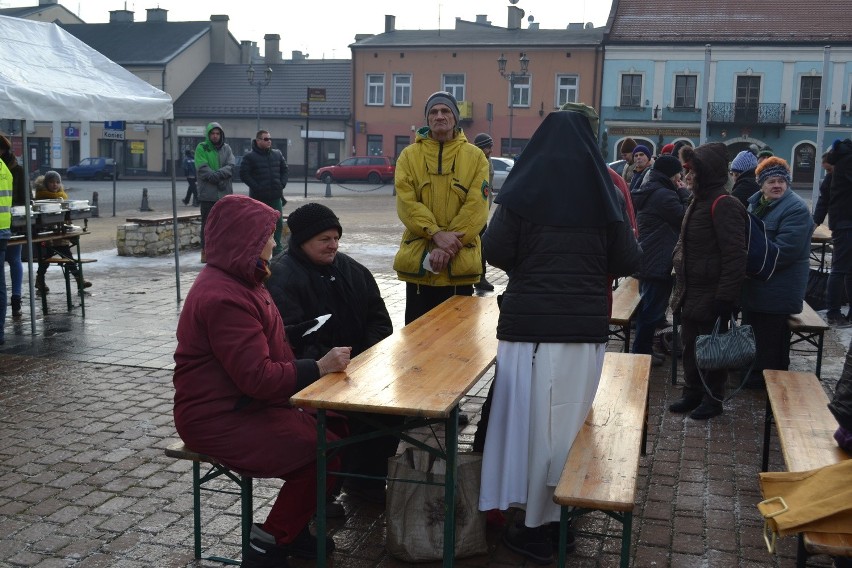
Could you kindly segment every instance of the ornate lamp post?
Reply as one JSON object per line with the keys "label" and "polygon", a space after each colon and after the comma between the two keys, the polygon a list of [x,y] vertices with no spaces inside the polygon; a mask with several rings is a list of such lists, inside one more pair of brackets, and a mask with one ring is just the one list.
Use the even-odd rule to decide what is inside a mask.
{"label": "ornate lamp post", "polygon": [[517,80],[528,77],[527,73],[530,60],[525,53],[521,53],[519,60],[520,64],[520,73],[512,71],[507,74],[506,69],[507,60],[501,52],[501,57],[497,60],[499,72],[502,77],[510,82],[509,119],[509,151],[510,157],[513,157],[513,113],[515,97],[515,92],[514,88]]}
{"label": "ornate lamp post", "polygon": [[250,64],[247,73],[248,80],[249,84],[257,89],[257,130],[260,131],[260,116],[261,94],[262,89],[270,83],[273,70],[268,66],[264,72],[264,79],[254,80],[255,72],[253,65]]}

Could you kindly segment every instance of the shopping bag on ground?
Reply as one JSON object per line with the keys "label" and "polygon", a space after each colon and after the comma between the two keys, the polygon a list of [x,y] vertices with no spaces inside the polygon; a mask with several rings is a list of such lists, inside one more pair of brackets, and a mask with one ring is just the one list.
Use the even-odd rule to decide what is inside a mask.
{"label": "shopping bag on ground", "polygon": [[[401,454],[389,459],[386,510],[387,533],[386,548],[391,555],[403,561],[418,562],[441,560],[443,555],[445,506],[444,487],[446,462],[433,456],[428,452],[415,448],[408,448]],[[478,454],[459,454],[457,460],[455,517],[456,521],[455,540],[455,557],[464,557],[487,553],[485,513],[478,511],[479,489],[482,457]],[[393,479],[435,482],[443,485],[428,485],[398,481]]]}

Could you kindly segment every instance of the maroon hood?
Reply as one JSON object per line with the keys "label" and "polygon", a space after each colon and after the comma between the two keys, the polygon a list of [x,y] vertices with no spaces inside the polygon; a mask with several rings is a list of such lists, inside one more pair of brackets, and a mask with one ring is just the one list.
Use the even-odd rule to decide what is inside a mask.
{"label": "maroon hood", "polygon": [[270,207],[245,195],[233,195],[228,195],[217,201],[211,210],[205,226],[205,248],[207,264],[222,270],[236,277],[251,283],[256,281],[254,277],[258,259],[267,241],[274,231],[277,220],[280,214]]}

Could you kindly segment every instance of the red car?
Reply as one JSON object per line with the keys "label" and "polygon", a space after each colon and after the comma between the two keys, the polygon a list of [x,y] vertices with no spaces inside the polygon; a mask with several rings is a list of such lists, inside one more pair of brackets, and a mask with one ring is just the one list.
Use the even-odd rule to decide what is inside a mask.
{"label": "red car", "polygon": [[372,184],[386,183],[393,180],[395,172],[395,166],[388,156],[373,156],[361,157],[357,156],[348,158],[335,165],[319,168],[316,173],[316,178],[326,183],[349,181],[366,181]]}

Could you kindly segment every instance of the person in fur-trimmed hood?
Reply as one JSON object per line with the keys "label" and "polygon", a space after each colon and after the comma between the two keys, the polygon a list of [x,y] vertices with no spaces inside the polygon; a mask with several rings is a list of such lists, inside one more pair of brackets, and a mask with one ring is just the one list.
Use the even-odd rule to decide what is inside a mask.
{"label": "person in fur-trimmed hood", "polygon": [[747,245],[746,237],[747,217],[746,210],[738,200],[729,196],[725,189],[728,173],[727,149],[723,143],[710,143],[694,148],[687,146],[680,149],[680,158],[687,172],[685,179],[687,187],[693,194],[693,200],[687,208],[673,256],[676,281],[670,305],[673,311],[681,310],[683,349],[684,385],[681,398],[669,406],[670,411],[676,413],[690,413],[691,418],[699,420],[709,419],[722,413],[722,404],[727,371],[705,371],[704,381],[710,393],[704,388],[695,360],[695,343],[697,336],[711,333],[717,318],[721,319],[720,330],[726,330],[731,315],[736,309],[740,291],[746,275]]}

